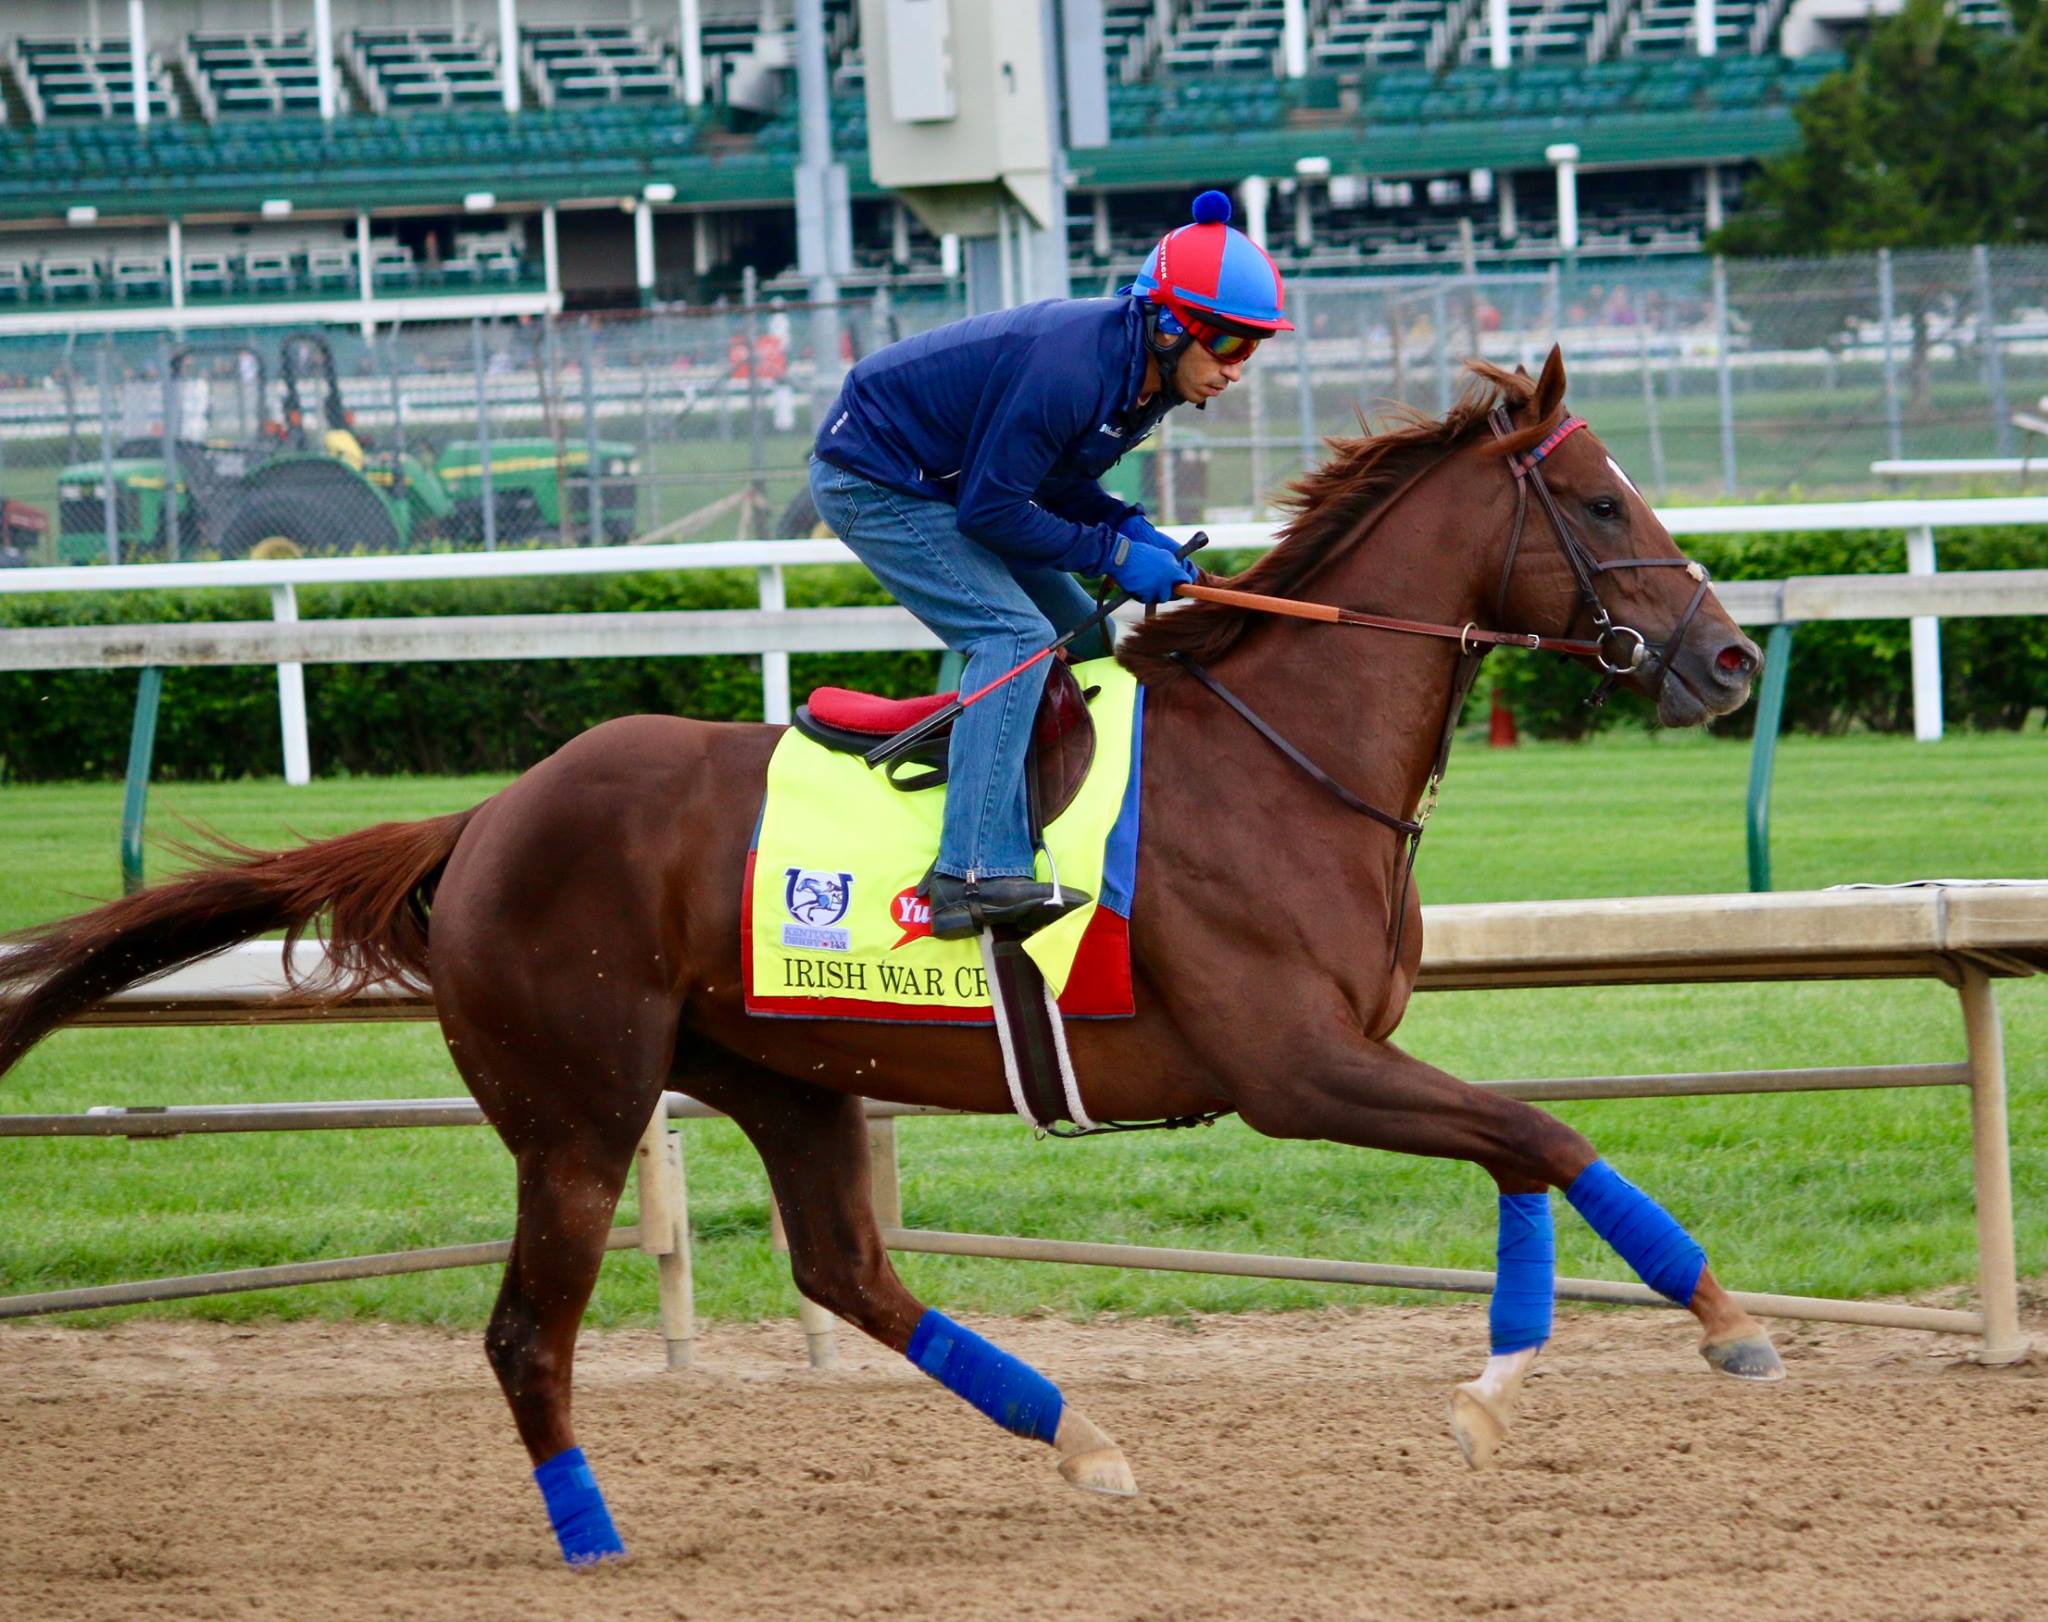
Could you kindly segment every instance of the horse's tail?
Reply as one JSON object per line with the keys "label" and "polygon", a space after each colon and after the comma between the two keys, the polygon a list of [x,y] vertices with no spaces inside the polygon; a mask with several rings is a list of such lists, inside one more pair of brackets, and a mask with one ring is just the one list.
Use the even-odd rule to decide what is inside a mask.
{"label": "horse's tail", "polygon": [[183,967],[255,936],[284,929],[286,952],[323,915],[329,916],[327,966],[316,980],[294,982],[288,999],[322,1005],[344,1001],[379,979],[405,977],[427,985],[427,915],[443,869],[477,807],[418,822],[387,823],[283,851],[259,851],[208,833],[209,848],[180,847],[199,863],[195,870],[79,915],[19,931],[0,952],[0,1075],[50,1031],[121,989]]}

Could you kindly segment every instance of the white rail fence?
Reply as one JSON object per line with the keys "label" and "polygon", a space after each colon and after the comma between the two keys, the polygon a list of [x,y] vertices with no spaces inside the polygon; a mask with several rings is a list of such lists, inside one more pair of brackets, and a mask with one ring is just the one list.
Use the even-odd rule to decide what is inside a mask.
{"label": "white rail fence", "polygon": [[[272,621],[16,629],[0,640],[0,671],[263,663],[277,667],[287,781],[307,783],[311,770],[302,673],[306,663],[760,654],[764,716],[772,722],[789,719],[789,653],[937,648],[938,642],[907,613],[895,608],[787,608],[786,568],[857,561],[836,539],[473,553],[33,569],[0,572],[0,594],[250,587],[269,591]],[[2048,613],[2048,570],[1936,574],[1934,533],[1945,526],[2048,525],[2048,497],[1673,508],[1660,514],[1673,535],[1871,530],[1904,532],[1909,573],[1721,583],[1718,595],[1739,623],[1757,625],[1829,619],[1911,618],[1916,736],[1937,739],[1942,730],[1938,625],[1941,617]],[[622,573],[667,570],[752,569],[759,607],[749,610],[307,621],[298,618],[297,586]],[[1208,526],[1217,548],[1270,547],[1276,529],[1263,523]]]}
{"label": "white rail fence", "polygon": [[[1675,983],[1932,978],[1958,994],[1966,1058],[1950,1061],[1484,1082],[1505,1095],[1537,1101],[1672,1097],[1933,1086],[1967,1088],[1977,1236],[1978,1305],[1969,1309],[1772,1294],[1738,1296],[1757,1314],[1974,1335],[1984,1362],[2014,1362],[2028,1351],[2019,1323],[2003,1032],[1992,981],[2048,971],[2048,884],[1987,884],[1740,896],[1699,896],[1424,908],[1425,950],[1417,989],[1427,991]],[[941,1231],[904,1225],[894,1120],[938,1110],[869,1102],[876,1209],[891,1250],[1482,1294],[1493,1287],[1490,1272]],[[277,943],[253,943],[103,1003],[85,1023],[143,1027],[433,1018],[430,1003],[412,988],[386,984],[326,1014],[271,1001],[285,984]],[[483,1118],[471,1099],[97,1110],[84,1115],[0,1116],[0,1137],[168,1137],[198,1133],[475,1125]],[[609,1249],[638,1249],[657,1258],[661,1320],[671,1368],[688,1366],[695,1329],[682,1138],[667,1123],[715,1113],[680,1094],[666,1094],[639,1147],[639,1221],[613,1230]],[[498,1262],[508,1249],[498,1241],[0,1298],[0,1319]],[[1562,1277],[1562,1298],[1634,1305],[1669,1305],[1642,1285]],[[802,1317],[814,1365],[833,1361],[833,1320],[807,1302]],[[1699,1223],[1711,1239],[1716,1213]]]}

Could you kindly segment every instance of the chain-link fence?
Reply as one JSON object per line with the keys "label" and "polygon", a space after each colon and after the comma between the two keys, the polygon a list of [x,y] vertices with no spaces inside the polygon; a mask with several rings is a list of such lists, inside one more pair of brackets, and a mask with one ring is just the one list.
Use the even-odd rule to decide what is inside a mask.
{"label": "chain-link fence", "polygon": [[[421,324],[395,331],[75,333],[0,343],[0,561],[69,563],[776,536],[811,530],[803,471],[814,424],[848,364],[880,345],[963,314],[956,297],[927,295],[814,308],[776,303],[629,315]],[[1536,369],[1553,340],[1568,356],[1572,402],[1655,500],[1891,494],[1905,475],[1872,466],[1902,459],[2025,459],[2048,378],[2048,249],[1964,249],[1794,261],[1670,261],[1423,279],[1300,279],[1289,290],[1298,333],[1266,346],[1238,385],[1200,415],[1183,410],[1111,475],[1112,485],[1172,522],[1252,517],[1322,446],[1391,400],[1433,415],[1457,395],[1465,356]],[[1983,471],[1971,488],[2010,487],[2025,474]]]}

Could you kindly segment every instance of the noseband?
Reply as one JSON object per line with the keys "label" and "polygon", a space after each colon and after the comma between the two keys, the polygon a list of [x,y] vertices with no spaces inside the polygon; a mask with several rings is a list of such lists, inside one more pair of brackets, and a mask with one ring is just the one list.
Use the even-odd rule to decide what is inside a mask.
{"label": "noseband", "polygon": [[[1649,663],[1652,667],[1646,678],[1652,701],[1659,699],[1670,672],[1670,660],[1705,599],[1711,580],[1705,568],[1686,558],[1631,558],[1604,560],[1595,557],[1564,514],[1543,476],[1540,463],[1573,433],[1588,426],[1584,419],[1571,415],[1529,451],[1509,455],[1506,462],[1514,481],[1516,505],[1493,610],[1496,623],[1506,619],[1506,601],[1527,517],[1529,491],[1533,486],[1575,581],[1580,605],[1589,614],[1595,631],[1593,656],[1605,675],[1587,702],[1594,707],[1604,704],[1617,680]],[[1680,567],[1697,583],[1691,599],[1669,637],[1653,645],[1638,629],[1613,622],[1598,594],[1596,584],[1600,575],[1628,568]],[[1497,406],[1489,413],[1488,426],[1496,440],[1505,440],[1513,429],[1507,409]]]}

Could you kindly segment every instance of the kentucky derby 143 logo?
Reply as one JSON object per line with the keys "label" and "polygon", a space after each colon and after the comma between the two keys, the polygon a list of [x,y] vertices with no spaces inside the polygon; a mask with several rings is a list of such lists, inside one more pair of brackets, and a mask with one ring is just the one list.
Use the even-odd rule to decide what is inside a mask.
{"label": "kentucky derby 143 logo", "polygon": [[929,901],[918,894],[916,885],[906,888],[893,897],[890,906],[892,922],[904,932],[893,944],[891,950],[898,949],[914,940],[931,936],[931,909]]}
{"label": "kentucky derby 143 logo", "polygon": [[783,947],[845,952],[851,949],[850,930],[836,927],[849,910],[853,877],[851,873],[789,868],[785,872],[785,909],[792,921],[781,926]]}

